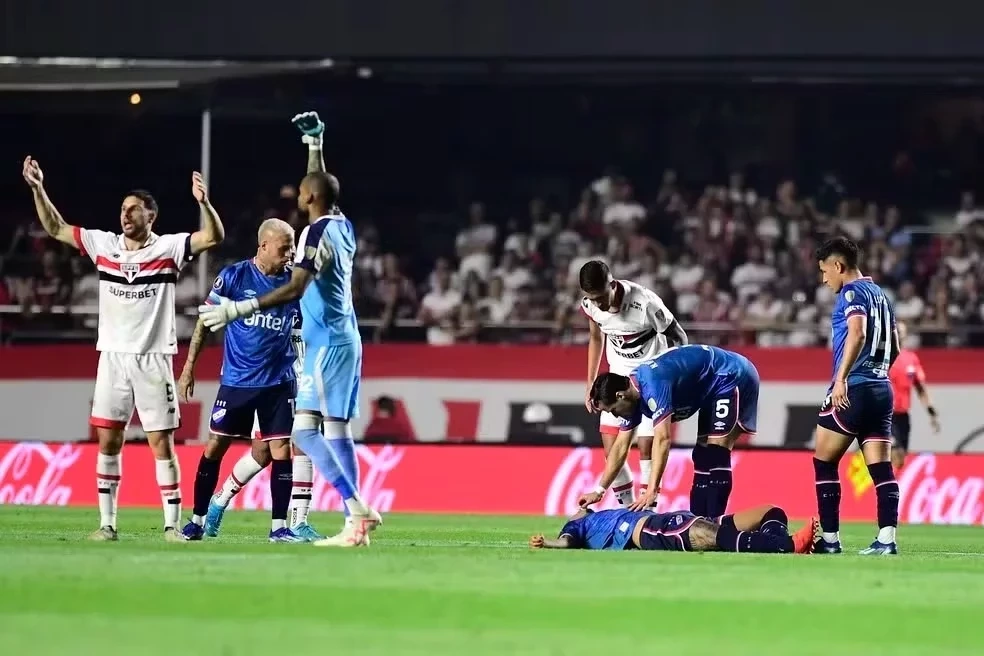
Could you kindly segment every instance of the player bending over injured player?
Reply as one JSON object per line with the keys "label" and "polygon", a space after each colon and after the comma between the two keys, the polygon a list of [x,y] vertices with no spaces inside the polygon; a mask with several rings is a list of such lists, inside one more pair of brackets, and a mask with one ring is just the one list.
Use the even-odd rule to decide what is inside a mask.
{"label": "player bending over injured player", "polygon": [[529,541],[530,548],[613,550],[720,551],[747,553],[792,553],[807,554],[812,552],[818,522],[813,518],[793,535],[789,534],[787,514],[779,507],[766,505],[712,520],[684,511],[661,513],[620,509],[597,511],[582,508],[564,525],[556,539],[548,539],[541,535],[533,535]]}

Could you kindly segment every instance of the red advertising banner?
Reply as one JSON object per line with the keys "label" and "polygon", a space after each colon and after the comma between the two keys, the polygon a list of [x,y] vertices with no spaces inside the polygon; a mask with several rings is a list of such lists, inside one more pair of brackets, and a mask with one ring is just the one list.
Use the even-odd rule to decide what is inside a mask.
{"label": "red advertising banner", "polygon": [[[571,515],[576,509],[578,496],[594,488],[605,464],[601,449],[580,448],[467,445],[388,445],[376,447],[359,446],[362,496],[382,512],[471,513],[545,515]],[[96,506],[95,464],[97,448],[92,444],[0,443],[0,504]],[[911,457],[899,478],[901,498],[900,519],[905,523],[984,524],[984,456],[923,454]],[[812,461],[808,453],[775,451],[738,451],[732,456],[735,482],[730,511],[765,503],[779,504],[794,518],[801,519],[814,515],[816,506]],[[125,448],[120,500],[123,507],[160,507],[151,452],[144,445],[130,445]],[[842,517],[845,521],[870,521],[875,515],[875,492],[860,456],[845,458],[840,472],[843,484]],[[692,469],[688,449],[672,450],[658,507],[665,510],[688,508]],[[270,509],[268,469],[256,477],[233,501],[233,508]],[[178,445],[177,452],[183,473],[186,506],[191,502],[192,479],[201,449]],[[340,510],[339,496],[321,478],[316,476],[313,507],[319,511]],[[223,477],[247,448],[236,444],[223,461]],[[610,493],[598,507],[615,507]]]}
{"label": "red advertising banner", "polygon": [[[357,437],[387,431],[407,442],[465,442],[498,443],[516,441],[592,446],[598,443],[597,417],[583,410],[585,355],[582,347],[495,345],[367,345],[365,351],[360,417],[352,424]],[[87,422],[98,355],[90,345],[0,347],[0,440],[78,441],[91,438]],[[753,445],[793,449],[809,447],[819,405],[829,384],[832,354],[826,349],[748,349],[742,350],[758,368],[762,381],[758,412],[759,433],[749,442]],[[926,412],[915,402],[912,412],[911,450],[941,453],[984,453],[984,407],[977,401],[984,396],[984,350],[939,349],[920,352],[933,400],[944,430],[936,435],[930,428]],[[221,348],[207,348],[199,360],[195,400],[181,406],[182,424],[175,437],[181,442],[206,439],[211,405],[218,387]],[[528,439],[523,413],[533,403],[547,405],[550,418],[540,439]],[[683,444],[693,442],[696,418],[676,425],[676,439]],[[384,419],[377,413],[375,400],[385,396],[393,400],[397,416]],[[129,435],[141,435],[136,417]],[[184,353],[175,356],[175,368],[183,366]],[[45,412],[28,411],[40,402],[45,404]]]}

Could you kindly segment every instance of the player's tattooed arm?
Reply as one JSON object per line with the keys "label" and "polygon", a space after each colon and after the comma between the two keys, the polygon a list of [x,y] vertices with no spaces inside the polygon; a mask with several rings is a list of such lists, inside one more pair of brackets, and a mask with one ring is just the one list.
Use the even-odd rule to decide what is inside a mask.
{"label": "player's tattooed arm", "polygon": [[690,528],[688,532],[688,537],[693,551],[708,551],[717,550],[717,532],[719,527],[711,522],[703,519],[698,519]]}
{"label": "player's tattooed arm", "polygon": [[317,148],[309,147],[307,165],[307,173],[327,173],[322,147]]}
{"label": "player's tattooed arm", "polygon": [[188,353],[180,376],[177,384],[179,396],[183,401],[188,402],[191,398],[194,392],[194,387],[195,383],[194,374],[195,365],[203,347],[208,330],[201,318],[199,318],[190,340]]}
{"label": "player's tattooed arm", "polygon": [[25,160],[23,166],[23,177],[32,190],[36,211],[42,226],[49,236],[63,243],[79,248],[75,240],[75,229],[65,221],[46,193],[43,183],[44,175],[37,161],[29,156]]}

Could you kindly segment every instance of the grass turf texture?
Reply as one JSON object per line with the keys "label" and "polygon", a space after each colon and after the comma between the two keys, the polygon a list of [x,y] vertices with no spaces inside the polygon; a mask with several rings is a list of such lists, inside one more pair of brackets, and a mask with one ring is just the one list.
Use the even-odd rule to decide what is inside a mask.
{"label": "grass turf texture", "polygon": [[[212,655],[269,654],[284,651],[360,654],[552,654],[700,654],[922,656],[984,653],[984,527],[903,527],[900,531],[902,555],[895,558],[862,558],[852,554],[873,536],[872,526],[848,525],[842,533],[851,554],[825,556],[531,551],[524,546],[533,531],[554,535],[562,523],[557,518],[389,515],[369,550],[336,550],[265,543],[269,517],[264,513],[229,512],[220,538],[197,543],[165,544],[159,535],[160,511],[122,510],[120,543],[90,543],[84,540],[97,518],[96,510],[0,507],[0,645],[6,654],[208,654]],[[340,517],[315,515],[316,526],[327,533],[340,526]]]}

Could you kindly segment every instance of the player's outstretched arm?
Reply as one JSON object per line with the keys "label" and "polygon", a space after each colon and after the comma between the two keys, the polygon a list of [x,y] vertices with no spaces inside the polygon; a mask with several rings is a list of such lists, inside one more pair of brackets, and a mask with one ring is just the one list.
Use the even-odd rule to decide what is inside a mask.
{"label": "player's outstretched arm", "polygon": [[620,430],[606,457],[606,468],[600,479],[598,487],[593,491],[580,496],[578,502],[581,507],[587,507],[601,500],[605,492],[611,485],[625,463],[632,440],[635,426]]}
{"label": "player's outstretched arm", "polygon": [[221,219],[209,200],[207,187],[201,173],[195,171],[192,175],[192,192],[200,207],[202,214],[202,225],[201,229],[191,234],[190,242],[192,254],[198,254],[219,244],[224,240],[225,232]]}
{"label": "player's outstretched arm", "polygon": [[68,224],[49,198],[43,185],[44,175],[37,161],[28,155],[23,164],[23,177],[32,189],[36,212],[45,231],[53,238],[63,243],[79,248],[79,244],[75,241],[75,227]]}
{"label": "player's outstretched arm", "polygon": [[309,111],[295,115],[291,122],[302,134],[302,142],[308,145],[308,154],[307,173],[327,173],[323,155],[323,138],[325,125],[321,120],[317,112]]}
{"label": "player's outstretched arm", "polygon": [[313,279],[313,272],[299,266],[295,266],[292,270],[291,278],[287,283],[263,296],[258,299],[257,308],[259,310],[282,305],[300,299],[308,285]]}
{"label": "player's outstretched arm", "polygon": [[541,535],[535,535],[530,538],[529,544],[531,548],[538,549],[542,548],[549,549],[568,549],[573,548],[573,543],[570,536],[566,535],[562,535],[556,539],[548,539]]}
{"label": "player's outstretched arm", "polygon": [[599,372],[604,339],[601,329],[595,321],[588,317],[589,327],[589,333],[587,369],[587,381],[585,401],[585,406],[589,412],[593,414],[597,412],[593,402],[590,397],[592,385]]}

